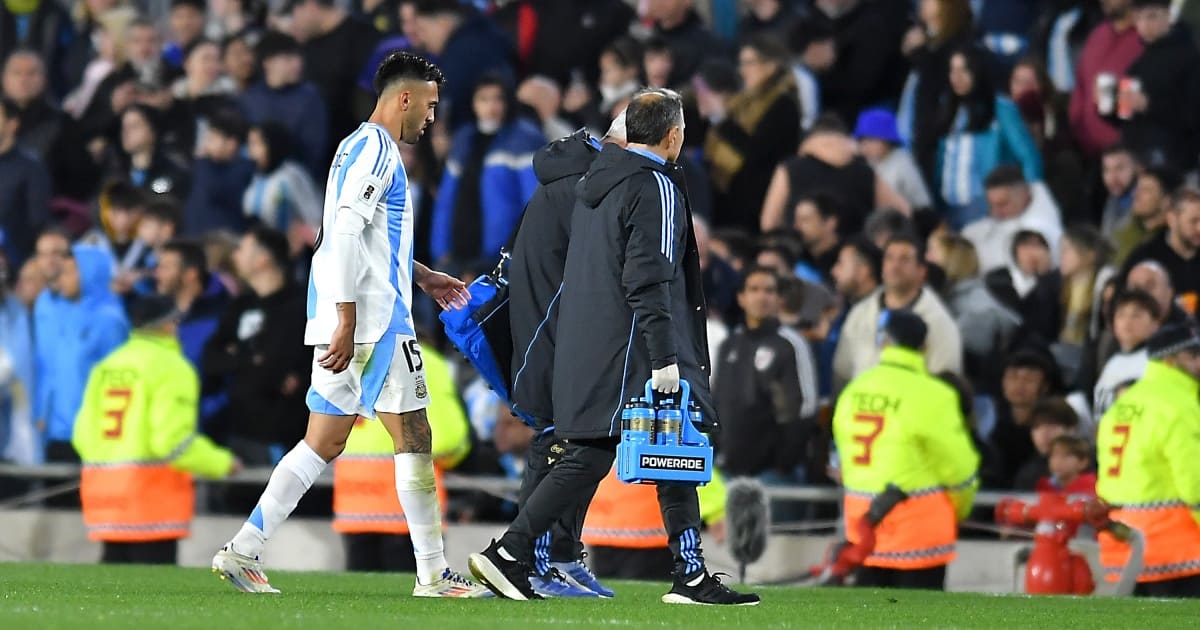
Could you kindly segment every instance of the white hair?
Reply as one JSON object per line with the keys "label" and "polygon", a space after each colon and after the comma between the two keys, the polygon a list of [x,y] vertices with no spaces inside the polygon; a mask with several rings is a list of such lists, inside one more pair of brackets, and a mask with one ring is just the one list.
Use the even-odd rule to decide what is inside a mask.
{"label": "white hair", "polygon": [[608,130],[605,135],[605,138],[617,141],[623,142],[627,140],[626,123],[626,110],[624,107],[612,122]]}

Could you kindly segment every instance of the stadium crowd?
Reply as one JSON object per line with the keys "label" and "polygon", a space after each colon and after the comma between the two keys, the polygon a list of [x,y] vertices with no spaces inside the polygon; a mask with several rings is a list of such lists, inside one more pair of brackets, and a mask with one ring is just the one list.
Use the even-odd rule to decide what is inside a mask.
{"label": "stadium crowd", "polygon": [[[247,465],[272,465],[303,433],[310,361],[302,342],[305,293],[331,154],[373,107],[372,70],[389,50],[409,48],[435,59],[449,78],[432,132],[416,147],[401,145],[416,215],[416,258],[467,279],[491,269],[537,184],[532,155],[547,142],[585,126],[598,138],[641,85],[679,89],[689,105],[683,156],[704,270],[716,398],[724,428],[717,450],[722,471],[779,484],[833,484],[838,476],[829,433],[830,400],[849,380],[879,361],[878,337],[889,309],[911,308],[929,325],[928,368],[956,384],[969,410],[984,488],[1034,490],[1074,484],[1100,415],[1148,363],[1144,343],[1163,323],[1190,322],[1200,306],[1200,117],[1200,0],[363,0],[351,6],[336,0],[76,0],[5,0],[0,6],[0,233],[4,263],[0,302],[0,458],[19,463],[78,460],[69,442],[90,369],[130,334],[125,306],[135,295],[160,294],[175,300],[182,351],[201,380],[200,427]],[[470,425],[452,459],[461,471],[517,477],[531,434],[439,339],[435,305],[419,295],[415,309],[427,351],[446,354],[451,368],[429,372],[430,388],[459,395],[447,414],[463,413]],[[460,503],[458,517],[483,518],[503,507]],[[1053,471],[1051,453],[1057,443],[1073,458]]]}

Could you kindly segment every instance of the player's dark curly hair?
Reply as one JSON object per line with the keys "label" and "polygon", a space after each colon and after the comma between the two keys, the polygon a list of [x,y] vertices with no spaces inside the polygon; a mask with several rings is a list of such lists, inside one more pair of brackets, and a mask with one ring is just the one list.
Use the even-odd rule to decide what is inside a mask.
{"label": "player's dark curly hair", "polygon": [[373,85],[377,95],[381,95],[386,89],[397,82],[406,79],[433,82],[441,86],[445,81],[445,76],[439,67],[427,59],[407,51],[395,51],[387,56],[381,63],[375,74]]}

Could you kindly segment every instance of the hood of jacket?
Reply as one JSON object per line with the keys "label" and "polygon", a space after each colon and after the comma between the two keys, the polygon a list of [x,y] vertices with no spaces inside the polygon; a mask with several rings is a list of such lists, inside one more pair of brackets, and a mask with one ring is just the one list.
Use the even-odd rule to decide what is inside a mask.
{"label": "hood of jacket", "polygon": [[71,250],[79,271],[81,291],[80,302],[94,303],[112,301],[115,297],[110,287],[113,275],[113,268],[114,262],[110,254],[97,247],[89,245],[74,245]]}
{"label": "hood of jacket", "polygon": [[657,172],[669,173],[670,165],[661,165],[650,159],[614,145],[609,145],[604,147],[579,185],[579,198],[587,207],[596,208],[610,192],[628,178],[640,172]]}
{"label": "hood of jacket", "polygon": [[579,130],[569,136],[550,143],[538,150],[533,159],[534,172],[540,184],[546,185],[565,178],[578,178],[587,173],[593,161],[600,152],[591,144],[592,140],[586,130]]}

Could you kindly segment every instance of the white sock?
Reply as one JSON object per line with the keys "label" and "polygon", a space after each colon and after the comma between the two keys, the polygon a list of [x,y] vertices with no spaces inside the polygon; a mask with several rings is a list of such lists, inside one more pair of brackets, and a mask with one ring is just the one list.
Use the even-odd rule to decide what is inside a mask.
{"label": "white sock", "polygon": [[298,502],[321,474],[327,463],[302,440],[283,457],[275,468],[254,511],[231,542],[234,550],[238,553],[249,556],[260,556],[266,541],[295,508]]}
{"label": "white sock", "polygon": [[409,526],[417,567],[417,579],[420,584],[429,584],[441,578],[448,565],[444,552],[441,524],[441,512],[438,499],[432,456],[428,454],[412,453],[400,453],[395,455],[395,480],[397,495]]}

